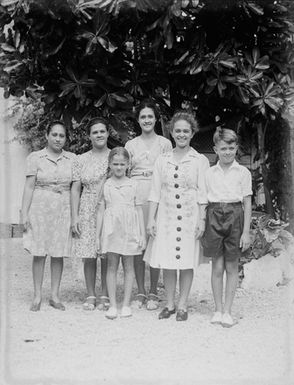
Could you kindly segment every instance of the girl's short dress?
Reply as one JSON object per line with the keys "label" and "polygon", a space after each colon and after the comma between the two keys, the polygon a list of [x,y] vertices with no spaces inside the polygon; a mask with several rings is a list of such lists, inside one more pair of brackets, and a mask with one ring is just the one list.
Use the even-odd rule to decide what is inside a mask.
{"label": "girl's short dress", "polygon": [[156,219],[157,232],[155,238],[149,237],[147,248],[143,259],[154,268],[173,269],[189,269],[196,268],[199,263],[199,257],[200,245],[199,240],[195,238],[195,232],[198,225],[199,217],[199,204],[206,204],[207,202],[205,183],[205,172],[209,165],[208,159],[203,155],[190,148],[189,152],[184,156],[180,162],[176,162],[173,156],[173,152],[159,156],[155,164],[150,195],[149,200],[158,203],[158,209]]}
{"label": "girl's short dress", "polygon": [[164,137],[156,134],[156,138],[151,147],[147,147],[145,143],[140,136],[137,137],[127,142],[125,146],[131,157],[130,177],[138,181],[138,194],[142,203],[142,207],[144,219],[145,227],[147,226],[148,216],[148,201],[154,164],[159,155],[168,152],[172,150],[172,145],[170,141]]}
{"label": "girl's short dress", "polygon": [[99,201],[101,198],[103,186],[106,179],[108,164],[108,155],[110,151],[109,149],[102,160],[96,158],[91,150],[83,154],[79,155],[73,165],[73,181],[81,181],[82,187],[79,210],[79,222],[81,234],[80,237],[73,238],[73,255],[77,258],[98,258],[95,250],[96,230],[96,225],[98,205]]}
{"label": "girl's short dress", "polygon": [[70,189],[72,181],[72,168],[73,162],[76,156],[72,152],[63,151],[57,159],[52,158],[46,148],[39,151],[32,152],[27,159],[27,167],[26,176],[35,176],[36,178],[34,191],[28,215],[31,226],[23,235],[23,244],[25,249],[31,254],[35,256],[66,257],[71,256],[71,223],[70,200]]}
{"label": "girl's short dress", "polygon": [[112,179],[108,179],[105,183],[103,191],[103,196],[105,207],[101,237],[101,246],[102,254],[105,254],[109,252],[127,256],[128,255],[139,255],[142,253],[142,249],[139,244],[140,238],[140,228],[139,215],[135,207],[142,204],[137,197],[137,182],[128,178],[118,185],[114,183]]}

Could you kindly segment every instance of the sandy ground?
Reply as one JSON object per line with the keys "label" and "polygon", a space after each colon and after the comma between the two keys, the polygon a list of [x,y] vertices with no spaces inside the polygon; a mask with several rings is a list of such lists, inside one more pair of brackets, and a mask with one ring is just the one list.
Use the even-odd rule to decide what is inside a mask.
{"label": "sandy ground", "polygon": [[0,240],[1,253],[1,384],[174,384],[211,384],[215,385],[230,384],[274,384],[285,385],[294,383],[294,306],[289,304],[289,288],[285,286],[277,287],[264,291],[246,291],[238,288],[234,306],[234,316],[240,321],[231,330],[209,324],[213,304],[210,290],[193,291],[190,299],[189,318],[187,322],[176,322],[174,317],[159,321],[156,312],[137,309],[131,319],[106,320],[102,311],[84,312],[81,307],[85,294],[84,284],[74,268],[71,260],[66,260],[62,285],[61,295],[66,308],[65,312],[57,311],[48,305],[50,290],[49,264],[46,265],[43,302],[40,312],[34,313],[29,311],[32,293],[31,259],[22,249],[22,239]]}

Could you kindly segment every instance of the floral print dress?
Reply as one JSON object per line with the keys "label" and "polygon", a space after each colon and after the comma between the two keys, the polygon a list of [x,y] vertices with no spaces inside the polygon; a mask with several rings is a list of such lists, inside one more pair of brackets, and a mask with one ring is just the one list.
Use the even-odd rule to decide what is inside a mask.
{"label": "floral print dress", "polygon": [[79,210],[79,222],[81,234],[79,238],[74,238],[73,243],[73,253],[76,258],[96,258],[97,256],[95,251],[96,231],[96,225],[98,205],[101,196],[104,183],[106,179],[108,164],[108,155],[110,150],[106,153],[103,159],[97,159],[91,150],[78,156],[73,166],[73,181],[81,181],[82,187]]}
{"label": "floral print dress", "polygon": [[23,244],[25,249],[31,254],[35,256],[68,257],[71,255],[71,230],[70,226],[71,222],[70,213],[70,188],[72,181],[72,166],[76,155],[70,152],[63,151],[57,159],[52,159],[46,148],[39,151],[32,152],[27,159],[27,167],[26,176],[35,176],[36,178],[34,191],[28,215],[31,226],[23,235]]}

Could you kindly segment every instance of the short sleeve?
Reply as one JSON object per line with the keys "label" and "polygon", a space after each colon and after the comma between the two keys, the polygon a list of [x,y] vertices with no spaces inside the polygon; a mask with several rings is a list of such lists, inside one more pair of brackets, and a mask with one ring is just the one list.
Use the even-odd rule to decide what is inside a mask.
{"label": "short sleeve", "polygon": [[26,176],[33,176],[37,175],[38,165],[38,160],[39,158],[36,152],[32,152],[32,153],[28,155],[26,162]]}
{"label": "short sleeve", "polygon": [[168,152],[172,150],[172,144],[170,140],[166,139],[164,144],[163,151],[164,153]]}
{"label": "short sleeve", "polygon": [[242,174],[243,174],[241,180],[242,195],[243,197],[254,194],[253,193],[252,190],[252,177],[250,171],[245,167],[242,169],[244,170]]}
{"label": "short sleeve", "polygon": [[73,181],[80,181],[81,179],[81,173],[82,163],[81,158],[80,156],[76,156],[73,161]]}
{"label": "short sleeve", "polygon": [[154,167],[151,183],[151,188],[148,200],[154,202],[159,203],[161,194],[162,174],[161,169],[162,171],[162,165],[163,159],[160,155],[155,162]]}
{"label": "short sleeve", "polygon": [[209,162],[206,156],[202,155],[200,160],[200,164],[198,170],[199,171],[198,178],[198,203],[201,204],[207,204],[208,202],[207,196],[206,179],[206,173],[209,168]]}

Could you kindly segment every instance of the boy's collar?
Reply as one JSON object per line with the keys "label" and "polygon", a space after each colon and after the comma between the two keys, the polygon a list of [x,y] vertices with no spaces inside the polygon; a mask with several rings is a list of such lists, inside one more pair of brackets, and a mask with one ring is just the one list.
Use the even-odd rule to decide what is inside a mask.
{"label": "boy's collar", "polygon": [[[229,165],[228,169],[236,168],[239,168],[240,165],[239,164],[235,159],[230,166]],[[222,170],[223,170],[223,169],[220,164],[220,161],[218,161],[216,165],[217,167],[218,168]]]}

